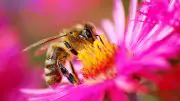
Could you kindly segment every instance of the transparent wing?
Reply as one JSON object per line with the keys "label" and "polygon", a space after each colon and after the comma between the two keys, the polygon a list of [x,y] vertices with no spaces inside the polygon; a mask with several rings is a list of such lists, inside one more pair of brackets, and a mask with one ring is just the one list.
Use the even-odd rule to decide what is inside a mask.
{"label": "transparent wing", "polygon": [[50,44],[56,42],[60,42],[62,37],[64,37],[68,35],[67,34],[63,35],[59,35],[46,38],[39,41],[35,43],[30,45],[21,51],[24,52],[28,51],[36,47],[39,47],[35,52],[36,55],[40,55],[44,53],[48,48]]}
{"label": "transparent wing", "polygon": [[36,49],[35,48],[34,55],[37,56],[41,56],[45,53],[46,53],[48,49],[50,46],[51,42],[46,44],[45,44],[41,46]]}

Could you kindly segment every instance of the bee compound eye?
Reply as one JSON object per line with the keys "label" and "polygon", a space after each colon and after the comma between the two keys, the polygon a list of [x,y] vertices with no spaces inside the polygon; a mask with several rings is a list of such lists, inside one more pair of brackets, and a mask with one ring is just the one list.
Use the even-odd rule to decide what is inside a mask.
{"label": "bee compound eye", "polygon": [[92,37],[92,34],[90,30],[88,28],[87,30],[86,28],[85,33],[88,38]]}

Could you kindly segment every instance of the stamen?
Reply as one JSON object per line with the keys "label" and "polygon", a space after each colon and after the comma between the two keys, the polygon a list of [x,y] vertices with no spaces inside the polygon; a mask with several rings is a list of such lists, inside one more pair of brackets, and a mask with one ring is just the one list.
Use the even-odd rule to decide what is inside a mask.
{"label": "stamen", "polygon": [[84,78],[88,79],[97,78],[98,76],[102,76],[102,75],[106,77],[106,79],[108,79],[112,77],[115,73],[114,66],[114,56],[116,52],[116,48],[115,45],[106,40],[104,36],[102,35],[100,35],[100,36],[102,40],[100,40],[96,39],[92,45],[85,46],[83,50],[79,51],[78,58],[82,63],[84,67],[82,69],[82,73],[84,77]]}

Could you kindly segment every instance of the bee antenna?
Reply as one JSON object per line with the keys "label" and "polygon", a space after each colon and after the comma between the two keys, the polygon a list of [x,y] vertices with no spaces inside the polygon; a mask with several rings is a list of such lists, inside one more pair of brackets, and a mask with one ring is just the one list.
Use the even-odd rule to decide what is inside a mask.
{"label": "bee antenna", "polygon": [[59,35],[46,38],[39,41],[35,43],[30,45],[21,51],[24,52],[25,52],[37,46],[39,46],[52,41],[58,39],[62,37],[67,36],[67,34],[63,35]]}

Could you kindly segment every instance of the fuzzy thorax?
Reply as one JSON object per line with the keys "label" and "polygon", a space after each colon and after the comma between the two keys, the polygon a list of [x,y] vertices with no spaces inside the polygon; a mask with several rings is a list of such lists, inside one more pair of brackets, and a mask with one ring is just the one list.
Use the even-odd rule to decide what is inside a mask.
{"label": "fuzzy thorax", "polygon": [[101,78],[106,79],[110,79],[115,76],[116,72],[115,74],[114,62],[114,58],[116,54],[116,49],[115,45],[106,40],[104,36],[102,35],[100,35],[100,36],[102,40],[100,40],[96,39],[92,45],[89,45],[85,46],[83,50],[79,51],[78,58],[82,63],[83,64],[82,73],[85,79],[96,79],[100,77]]}

